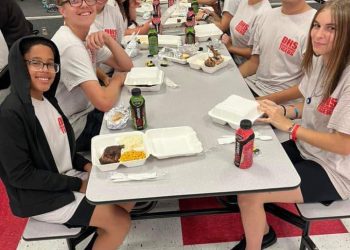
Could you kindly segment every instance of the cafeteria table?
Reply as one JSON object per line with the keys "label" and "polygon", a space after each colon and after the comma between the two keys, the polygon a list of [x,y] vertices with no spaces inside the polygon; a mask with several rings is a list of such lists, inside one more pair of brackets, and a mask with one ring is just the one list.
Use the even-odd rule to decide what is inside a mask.
{"label": "cafeteria table", "polygon": [[[251,168],[244,170],[238,168],[233,164],[234,144],[224,145],[219,145],[216,139],[223,135],[233,135],[234,131],[230,126],[214,123],[208,115],[208,111],[232,94],[251,99],[254,99],[233,61],[231,60],[228,66],[212,74],[205,73],[200,70],[191,69],[188,65],[183,65],[172,63],[167,67],[160,67],[168,78],[180,86],[172,89],[164,84],[158,92],[142,92],[146,102],[146,110],[148,129],[184,126],[190,126],[196,131],[197,135],[203,146],[203,152],[192,156],[158,159],[150,156],[143,166],[128,168],[120,166],[117,171],[121,173],[144,173],[152,171],[161,172],[165,175],[161,178],[151,181],[134,181],[114,183],[109,178],[113,172],[101,172],[97,167],[93,167],[90,176],[86,194],[88,201],[94,204],[146,201],[230,195],[253,192],[276,191],[297,188],[300,184],[300,178],[273,131],[269,125],[255,125],[253,129],[265,135],[271,136],[273,140],[267,141],[255,140],[255,146],[260,149],[261,154],[254,157],[254,161]],[[134,131],[130,122],[124,130],[109,130],[104,122],[101,129],[101,134],[118,133]],[[146,50],[133,59],[135,66],[144,66],[148,59]],[[148,215],[152,217],[193,215],[191,212],[170,211],[162,214]],[[131,94],[124,86],[119,103],[128,104]],[[228,55],[227,51],[222,45],[221,52]],[[201,214],[200,210],[195,212]]]}

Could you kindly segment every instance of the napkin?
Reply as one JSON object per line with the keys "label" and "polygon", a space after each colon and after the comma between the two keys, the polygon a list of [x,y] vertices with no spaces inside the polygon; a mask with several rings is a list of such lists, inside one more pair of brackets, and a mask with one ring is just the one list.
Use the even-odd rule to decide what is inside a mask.
{"label": "napkin", "polygon": [[112,175],[111,175],[110,179],[114,182],[118,182],[133,181],[138,181],[142,180],[155,179],[159,177],[160,176],[156,173],[158,172],[150,172],[148,173],[134,173],[132,174],[116,173]]}
{"label": "napkin", "polygon": [[165,81],[166,86],[173,88],[176,88],[180,86],[174,82],[167,77],[166,76]]}

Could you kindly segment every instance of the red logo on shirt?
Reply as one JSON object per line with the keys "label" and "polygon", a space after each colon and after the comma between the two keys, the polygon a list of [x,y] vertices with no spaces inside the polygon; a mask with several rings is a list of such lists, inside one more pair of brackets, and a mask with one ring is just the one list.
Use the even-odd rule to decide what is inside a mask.
{"label": "red logo on shirt", "polygon": [[281,42],[279,49],[283,52],[291,56],[293,56],[298,46],[298,42],[291,39],[285,36],[284,36]]}
{"label": "red logo on shirt", "polygon": [[317,109],[320,113],[327,115],[331,115],[333,112],[333,111],[337,104],[337,99],[335,98],[330,97],[325,100],[322,101],[319,105]]}
{"label": "red logo on shirt", "polygon": [[247,31],[249,27],[249,24],[246,23],[242,20],[236,25],[235,30],[242,35],[244,35]]}
{"label": "red logo on shirt", "polygon": [[117,33],[116,29],[104,29],[104,31],[108,34],[115,40],[116,40],[117,34]]}
{"label": "red logo on shirt", "polygon": [[63,117],[58,117],[58,124],[62,133],[65,134],[66,132],[66,131],[63,119],[61,118]]}

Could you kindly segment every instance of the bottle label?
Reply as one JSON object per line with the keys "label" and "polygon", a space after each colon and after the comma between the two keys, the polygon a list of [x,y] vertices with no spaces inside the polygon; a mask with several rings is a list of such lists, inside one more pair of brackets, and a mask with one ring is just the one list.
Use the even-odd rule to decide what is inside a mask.
{"label": "bottle label", "polygon": [[185,43],[188,44],[195,44],[196,42],[195,36],[192,32],[188,32],[187,34],[186,32],[186,37],[185,41],[186,39]]}
{"label": "bottle label", "polygon": [[134,128],[138,130],[140,130],[145,129],[147,125],[146,120],[145,106],[144,99],[142,98],[132,98],[130,103],[131,105],[131,115],[133,123]]}
{"label": "bottle label", "polygon": [[158,37],[156,33],[154,34],[149,34],[148,38],[149,44],[149,53],[152,55],[157,55],[159,50],[158,45]]}
{"label": "bottle label", "polygon": [[238,167],[244,169],[248,168],[252,165],[253,159],[254,133],[251,134],[248,138],[244,139],[244,138],[239,132],[236,134],[235,151],[234,164]]}

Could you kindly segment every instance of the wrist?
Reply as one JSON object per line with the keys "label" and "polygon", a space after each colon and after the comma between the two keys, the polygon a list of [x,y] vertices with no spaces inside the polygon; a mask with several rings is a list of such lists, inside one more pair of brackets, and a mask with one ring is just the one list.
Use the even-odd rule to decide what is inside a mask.
{"label": "wrist", "polygon": [[293,123],[293,125],[292,126],[288,128],[289,138],[294,141],[298,140],[297,139],[297,132],[300,127],[300,125],[298,124]]}
{"label": "wrist", "polygon": [[283,116],[286,116],[287,111],[285,106],[284,105],[280,105],[280,108],[281,106]]}
{"label": "wrist", "polygon": [[296,106],[292,105],[289,105],[289,107],[291,107],[293,111],[292,112],[293,114],[289,117],[293,119],[297,119],[299,118],[299,114],[300,114],[299,110]]}

